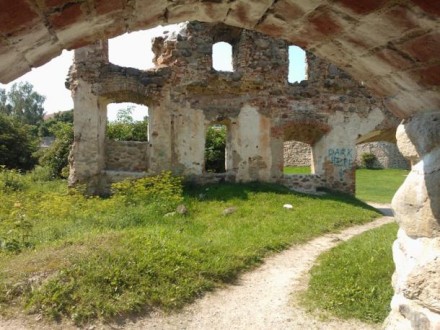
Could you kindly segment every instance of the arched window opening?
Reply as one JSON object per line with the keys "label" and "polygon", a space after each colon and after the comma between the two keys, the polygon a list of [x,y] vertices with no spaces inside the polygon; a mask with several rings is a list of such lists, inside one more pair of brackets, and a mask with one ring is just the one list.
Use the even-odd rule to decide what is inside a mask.
{"label": "arched window opening", "polygon": [[233,72],[232,45],[228,43],[224,42],[218,42],[213,45],[212,50],[212,64],[213,68],[217,71],[222,71]]}
{"label": "arched window opening", "polygon": [[205,147],[205,171],[209,173],[225,173],[227,170],[227,137],[228,131],[226,125],[219,124],[215,124],[208,127],[206,134]]}
{"label": "arched window opening", "polygon": [[284,152],[283,156],[284,160],[284,174],[311,174],[312,154],[312,149],[309,144],[297,141],[284,141]]}
{"label": "arched window opening", "polygon": [[303,81],[308,79],[307,74],[307,61],[306,52],[298,46],[289,46],[289,57],[288,80],[289,83],[294,83]]}
{"label": "arched window opening", "polygon": [[107,138],[116,141],[148,141],[149,124],[148,115],[148,107],[132,103],[114,103],[107,106],[107,118],[108,118],[106,134]]}

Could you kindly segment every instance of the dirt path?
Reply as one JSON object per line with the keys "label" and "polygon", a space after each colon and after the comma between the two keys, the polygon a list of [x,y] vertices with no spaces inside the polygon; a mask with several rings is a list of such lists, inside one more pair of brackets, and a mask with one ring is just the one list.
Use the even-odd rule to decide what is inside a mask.
{"label": "dirt path", "polygon": [[[393,221],[393,217],[382,217],[370,223],[346,229],[339,233],[327,234],[302,245],[298,245],[267,259],[262,266],[253,271],[244,274],[236,285],[232,285],[208,294],[179,313],[168,315],[158,313],[135,321],[127,321],[124,325],[99,326],[89,327],[94,330],[101,329],[308,329],[351,329],[376,329],[381,328],[354,321],[328,320],[324,321],[318,320],[306,312],[295,304],[295,294],[305,289],[308,283],[307,273],[319,255],[335,246],[339,243],[368,230],[384,225]],[[0,321],[0,329],[54,329],[53,325],[47,327],[42,324],[33,327],[16,320],[6,321]],[[68,327],[60,325],[64,330]]]}

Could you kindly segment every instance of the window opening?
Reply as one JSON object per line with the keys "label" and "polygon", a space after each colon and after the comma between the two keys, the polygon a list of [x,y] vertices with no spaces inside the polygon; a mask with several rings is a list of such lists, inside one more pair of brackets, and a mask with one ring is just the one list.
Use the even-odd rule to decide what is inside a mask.
{"label": "window opening", "polygon": [[107,105],[107,127],[106,134],[108,139],[119,141],[148,141],[149,124],[148,115],[148,107],[132,103],[115,103]]}
{"label": "window opening", "polygon": [[288,79],[288,83],[294,83],[303,81],[308,79],[307,74],[307,61],[306,52],[298,46],[289,46],[289,51],[288,49],[289,56]]}
{"label": "window opening", "polygon": [[209,127],[206,134],[205,147],[205,171],[212,173],[223,173],[227,170],[226,166],[226,162],[227,126],[220,124],[214,124]]}
{"label": "window opening", "polygon": [[213,68],[217,71],[222,71],[233,72],[232,45],[228,43],[224,42],[218,42],[213,45],[212,50],[212,64]]}
{"label": "window opening", "polygon": [[312,149],[309,144],[298,141],[284,141],[284,152],[283,156],[284,160],[284,168],[283,170],[284,174],[311,174],[312,153]]}

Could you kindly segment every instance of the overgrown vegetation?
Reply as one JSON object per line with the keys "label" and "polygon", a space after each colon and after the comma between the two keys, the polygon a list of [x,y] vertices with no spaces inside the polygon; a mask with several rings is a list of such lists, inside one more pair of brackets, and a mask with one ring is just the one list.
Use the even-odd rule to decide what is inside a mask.
{"label": "overgrown vegetation", "polygon": [[341,318],[356,318],[366,322],[379,323],[383,322],[390,310],[390,303],[393,292],[391,284],[391,279],[394,269],[391,246],[396,236],[397,224],[393,223],[367,232],[352,239],[323,254],[318,258],[317,263],[311,271],[311,278],[309,287],[303,298],[305,304],[312,310],[326,311]]}
{"label": "overgrown vegetation", "polygon": [[[39,173],[25,175],[4,170],[0,175],[0,235],[1,239],[0,260],[0,304],[2,313],[13,312],[16,305],[30,313],[40,313],[49,318],[68,318],[80,324],[95,318],[105,319],[145,311],[153,308],[176,309],[191,301],[206,291],[235,280],[238,273],[261,262],[265,255],[308,240],[314,236],[371,220],[377,216],[377,212],[355,199],[342,195],[315,197],[292,193],[283,187],[267,184],[224,184],[200,187],[196,186],[183,187],[178,179],[167,174],[135,182],[125,182],[114,186],[116,193],[112,198],[88,198],[76,192],[68,191],[64,181],[41,181],[46,174],[41,169]],[[180,202],[186,206],[187,212],[180,214],[172,211]],[[281,206],[287,202],[295,207],[288,211]]]}
{"label": "overgrown vegetation", "polygon": [[68,158],[74,138],[73,129],[73,123],[59,121],[49,127],[49,132],[51,134],[55,136],[55,140],[51,146],[45,150],[43,149],[38,152],[40,165],[47,167],[50,172],[52,178],[67,178],[69,174],[68,162]]}
{"label": "overgrown vegetation", "polygon": [[138,121],[134,120],[132,116],[132,112],[135,107],[129,107],[119,110],[116,121],[108,123],[106,133],[108,138],[113,140],[120,141],[148,141],[148,117],[144,117],[143,121]]}
{"label": "overgrown vegetation", "polygon": [[209,127],[206,134],[205,153],[205,168],[206,172],[221,173],[225,172],[225,153],[227,133],[227,129],[225,125],[215,125]]}

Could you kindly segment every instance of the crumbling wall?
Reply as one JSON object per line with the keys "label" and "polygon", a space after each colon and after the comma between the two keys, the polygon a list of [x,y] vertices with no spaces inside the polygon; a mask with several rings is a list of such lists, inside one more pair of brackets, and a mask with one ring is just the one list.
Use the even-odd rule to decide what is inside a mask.
{"label": "crumbling wall", "polygon": [[[75,139],[70,184],[89,182],[92,190],[102,189],[105,183],[126,175],[117,172],[145,171],[144,176],[167,170],[199,182],[214,180],[213,176],[205,171],[204,152],[206,131],[211,124],[225,124],[228,129],[226,172],[221,179],[241,182],[254,181],[283,182],[283,142],[289,140],[302,141],[312,146],[312,170],[319,178],[319,185],[354,194],[355,146],[358,136],[381,131],[397,125],[397,121],[383,109],[380,103],[369,95],[363,86],[355,82],[349,75],[312,54],[307,54],[308,68],[308,80],[293,84],[288,83],[288,43],[261,34],[220,24],[192,22],[181,25],[181,30],[156,38],[153,42],[155,69],[145,71],[117,66],[109,62],[105,41],[76,51],[74,65],[68,77],[75,103]],[[118,168],[118,154],[128,152],[105,142],[105,108],[109,103],[126,101],[149,105],[149,140],[147,149],[138,149],[141,160],[130,165],[128,160]],[[220,40],[232,43],[234,72],[220,72],[212,69],[212,45]]]}
{"label": "crumbling wall", "polygon": [[[362,154],[367,153],[373,154],[377,159],[374,165],[375,168],[385,168],[406,169],[410,169],[410,164],[399,151],[395,143],[387,142],[370,142],[356,145],[356,158],[355,162],[358,167],[362,166]],[[312,161],[312,155],[311,157],[312,150],[311,146],[305,143],[296,141],[288,141],[284,143],[284,166],[310,166]]]}
{"label": "crumbling wall", "polygon": [[136,171],[148,171],[148,142],[130,141],[120,141],[106,140],[106,170],[127,171],[131,172]]}
{"label": "crumbling wall", "polygon": [[396,143],[384,142],[371,142],[369,143],[361,144],[357,146],[357,157],[356,161],[359,167],[362,163],[361,155],[365,153],[370,153],[376,156],[376,161],[373,167],[380,168],[410,169],[410,164],[407,159],[405,159],[398,149]]}

